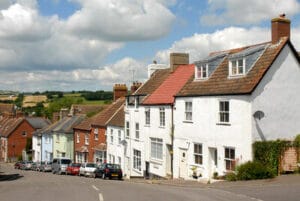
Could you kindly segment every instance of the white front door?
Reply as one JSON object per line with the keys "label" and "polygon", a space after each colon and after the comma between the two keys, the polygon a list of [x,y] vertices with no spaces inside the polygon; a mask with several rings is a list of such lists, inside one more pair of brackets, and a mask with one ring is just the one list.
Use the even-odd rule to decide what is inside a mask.
{"label": "white front door", "polygon": [[214,173],[215,172],[217,171],[217,167],[218,163],[217,165],[218,160],[217,162],[218,158],[217,149],[215,148],[209,148],[209,159],[208,163],[209,167],[209,178],[212,178]]}
{"label": "white front door", "polygon": [[186,178],[187,174],[187,155],[186,150],[182,149],[180,149],[179,152],[180,156],[179,169],[179,177],[182,178]]}

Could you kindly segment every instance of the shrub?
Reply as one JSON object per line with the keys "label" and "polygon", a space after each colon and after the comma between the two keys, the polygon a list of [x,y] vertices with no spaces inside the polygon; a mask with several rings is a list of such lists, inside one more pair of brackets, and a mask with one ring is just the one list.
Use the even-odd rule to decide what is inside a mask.
{"label": "shrub", "polygon": [[266,166],[264,166],[261,162],[257,161],[250,162],[250,161],[237,167],[237,179],[240,180],[247,180],[260,179],[264,179],[276,177],[274,172],[270,167]]}
{"label": "shrub", "polygon": [[231,173],[227,173],[225,177],[225,180],[230,181],[236,181],[237,179],[237,177],[235,173],[233,172],[229,172]]}

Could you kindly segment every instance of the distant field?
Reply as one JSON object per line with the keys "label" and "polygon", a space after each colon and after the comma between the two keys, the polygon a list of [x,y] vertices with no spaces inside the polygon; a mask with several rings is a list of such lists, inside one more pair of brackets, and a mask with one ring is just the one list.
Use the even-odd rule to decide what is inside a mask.
{"label": "distant field", "polygon": [[17,98],[17,96],[5,95],[0,95],[0,100],[5,101],[6,100],[10,100],[15,101]]}
{"label": "distant field", "polygon": [[37,103],[41,102],[45,102],[47,101],[47,97],[44,95],[40,95],[36,96],[28,95],[30,96],[25,96],[23,102],[23,107],[32,107],[36,106]]}
{"label": "distant field", "polygon": [[83,104],[93,104],[91,105],[96,104],[103,105],[108,104],[103,100],[93,101],[89,101],[84,99]]}
{"label": "distant field", "polygon": [[79,97],[82,95],[79,93],[65,93],[64,96],[69,97]]}

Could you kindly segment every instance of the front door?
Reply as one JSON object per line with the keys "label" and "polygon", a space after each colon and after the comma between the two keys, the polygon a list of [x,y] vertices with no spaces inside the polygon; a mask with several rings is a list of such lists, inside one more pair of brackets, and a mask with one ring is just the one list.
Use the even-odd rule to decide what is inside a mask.
{"label": "front door", "polygon": [[179,169],[179,177],[182,178],[186,178],[187,172],[187,154],[186,150],[182,149],[179,150],[180,154],[179,152],[180,156]]}
{"label": "front door", "polygon": [[209,167],[209,178],[212,178],[214,173],[215,172],[217,171],[218,159],[217,149],[215,148],[209,148],[209,159],[208,163]]}

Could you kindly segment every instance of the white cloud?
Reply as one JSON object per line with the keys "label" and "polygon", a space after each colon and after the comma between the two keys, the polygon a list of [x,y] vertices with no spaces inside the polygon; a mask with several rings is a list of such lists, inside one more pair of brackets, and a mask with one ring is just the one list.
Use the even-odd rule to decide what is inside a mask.
{"label": "white cloud", "polygon": [[[7,74],[0,71],[0,84],[1,88],[5,88],[13,90],[30,91],[35,91],[56,90],[67,91],[84,89],[89,90],[101,90],[99,89],[112,90],[114,83],[125,83],[128,87],[132,81],[132,79],[140,81],[145,81],[147,74],[147,70],[144,63],[130,58],[123,58],[115,63],[94,69],[77,69],[69,71],[52,70],[46,71],[42,71],[28,72],[24,71],[18,72],[14,72]],[[134,71],[134,79],[132,77]]]}
{"label": "white cloud", "polygon": [[169,63],[169,56],[170,52],[184,52],[190,54],[190,63],[204,58],[211,52],[225,50],[258,43],[270,41],[271,36],[268,29],[259,28],[255,27],[250,29],[235,27],[230,27],[215,32],[210,34],[194,34],[193,36],[182,39],[173,43],[173,44],[169,49],[160,51],[156,55],[156,59],[163,63]]}
{"label": "white cloud", "polygon": [[66,25],[67,28],[70,33],[78,35],[82,37],[97,38],[114,41],[119,41],[146,40],[159,38],[166,35],[170,30],[175,17],[167,7],[158,0],[102,0],[100,1],[96,0],[73,0],[80,4],[83,7],[75,13],[67,20]]}
{"label": "white cloud", "polygon": [[209,0],[208,2],[209,8],[207,13],[200,17],[201,24],[210,25],[223,25],[234,24],[238,25],[245,24],[255,24],[259,23],[264,20],[268,20],[279,15],[280,14],[285,13],[289,17],[299,13],[300,7],[300,3],[296,0],[250,0],[246,1],[236,0]]}

